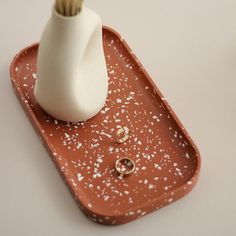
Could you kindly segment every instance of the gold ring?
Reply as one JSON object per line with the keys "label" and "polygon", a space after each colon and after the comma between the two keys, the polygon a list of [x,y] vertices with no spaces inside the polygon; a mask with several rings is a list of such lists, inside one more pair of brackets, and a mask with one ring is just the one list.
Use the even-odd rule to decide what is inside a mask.
{"label": "gold ring", "polygon": [[130,175],[134,172],[136,167],[135,168],[135,164],[133,160],[129,158],[122,158],[117,160],[116,159],[115,168],[116,170],[119,174],[124,175]]}
{"label": "gold ring", "polygon": [[128,129],[130,128],[124,127],[120,128],[116,133],[116,139],[117,143],[121,144],[122,143],[123,143],[129,139],[131,131]]}

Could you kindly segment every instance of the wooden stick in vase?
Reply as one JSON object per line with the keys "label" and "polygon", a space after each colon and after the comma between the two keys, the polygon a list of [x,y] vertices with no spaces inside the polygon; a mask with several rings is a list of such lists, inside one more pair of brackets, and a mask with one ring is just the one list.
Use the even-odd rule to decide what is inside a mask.
{"label": "wooden stick in vase", "polygon": [[68,16],[73,16],[77,15],[80,11],[82,7],[83,0],[56,0],[56,4],[55,7],[58,13],[64,16],[70,17]]}

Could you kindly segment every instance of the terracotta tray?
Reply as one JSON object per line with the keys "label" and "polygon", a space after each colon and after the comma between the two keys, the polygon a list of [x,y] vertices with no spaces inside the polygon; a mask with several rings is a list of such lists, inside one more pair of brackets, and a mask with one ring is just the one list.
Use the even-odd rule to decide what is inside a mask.
{"label": "terracotta tray", "polygon": [[[189,192],[196,183],[200,167],[200,154],[184,128],[156,86],[133,53],[118,33],[105,26],[103,32],[104,47],[109,76],[109,95],[105,106],[97,116],[83,123],[67,123],[56,120],[45,113],[35,101],[33,93],[34,85],[37,78],[36,63],[37,58],[38,44],[33,45],[21,51],[13,60],[10,71],[12,83],[17,96],[36,131],[77,202],[82,210],[90,219],[103,224],[122,224],[143,216],[168,204],[180,198]],[[136,162],[136,168],[135,173],[128,177],[119,176],[114,168],[116,160],[122,157],[130,157]],[[123,144],[117,144],[114,140],[114,134],[118,128],[128,126],[133,132],[131,138]]]}

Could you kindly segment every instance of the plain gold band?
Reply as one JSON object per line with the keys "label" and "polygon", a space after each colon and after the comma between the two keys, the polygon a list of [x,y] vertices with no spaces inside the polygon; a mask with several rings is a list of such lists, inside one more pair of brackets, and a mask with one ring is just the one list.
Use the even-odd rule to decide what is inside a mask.
{"label": "plain gold band", "polygon": [[[130,174],[134,173],[136,166],[135,168],[135,164],[133,160],[129,158],[122,158],[117,160],[116,159],[115,168],[116,170],[119,174],[127,176],[128,175],[132,175]],[[127,171],[121,169],[119,166],[120,165],[122,161],[124,161],[128,163],[125,165],[129,166],[133,167],[129,170],[125,170]]]}

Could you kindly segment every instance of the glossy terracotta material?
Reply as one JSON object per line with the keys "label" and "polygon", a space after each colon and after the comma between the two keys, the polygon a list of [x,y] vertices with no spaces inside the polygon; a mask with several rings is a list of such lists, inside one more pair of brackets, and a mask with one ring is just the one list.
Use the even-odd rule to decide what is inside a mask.
{"label": "glossy terracotta material", "polygon": [[[37,78],[36,64],[38,44],[33,45],[21,51],[15,58],[11,66],[11,79],[17,96],[39,136],[83,212],[91,219],[99,223],[112,225],[125,223],[143,216],[168,204],[182,197],[190,191],[196,183],[200,167],[200,157],[199,152],[184,128],[163,96],[148,75],[138,60],[121,37],[115,32],[106,26],[103,30],[104,49],[109,75],[109,94],[105,106],[98,115],[88,121],[80,123],[67,123],[56,120],[44,112],[36,102],[32,92]],[[115,161],[123,157],[131,158],[135,163],[136,168],[134,173],[129,176],[119,176],[115,169]],[[128,127],[133,131],[129,140],[122,144],[115,143],[115,134],[120,127]]]}

